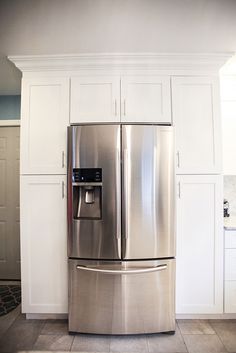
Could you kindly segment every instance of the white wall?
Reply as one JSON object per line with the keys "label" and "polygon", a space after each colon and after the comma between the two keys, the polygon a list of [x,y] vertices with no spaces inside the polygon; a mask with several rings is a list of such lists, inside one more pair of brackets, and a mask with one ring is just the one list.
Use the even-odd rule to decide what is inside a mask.
{"label": "white wall", "polygon": [[236,0],[230,0],[100,0],[0,0],[0,51],[4,54],[38,54],[61,53],[97,52],[201,52],[232,51],[236,50]]}
{"label": "white wall", "polygon": [[20,74],[11,64],[7,64],[1,58],[8,55],[39,54],[54,54],[90,52],[211,52],[236,51],[236,0],[0,0],[0,93],[0,95],[20,94]]}

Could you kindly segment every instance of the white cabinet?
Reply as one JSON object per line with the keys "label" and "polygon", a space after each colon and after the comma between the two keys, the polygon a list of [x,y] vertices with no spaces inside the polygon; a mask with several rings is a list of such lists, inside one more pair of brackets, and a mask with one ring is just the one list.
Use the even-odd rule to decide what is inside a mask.
{"label": "white cabinet", "polygon": [[141,76],[135,75],[137,76],[123,76],[121,79],[121,122],[147,123],[149,122],[158,123],[171,123],[171,109],[170,86],[170,77],[166,76]]}
{"label": "white cabinet", "polygon": [[109,122],[120,122],[120,77],[114,76],[82,76],[80,77],[72,77],[71,80],[70,115],[70,123],[92,123],[96,122],[100,123]]}
{"label": "white cabinet", "polygon": [[220,124],[219,91],[218,79],[214,77],[176,77],[172,79],[172,102],[173,120],[176,131],[177,172],[179,174],[217,174],[221,172],[221,128]]}
{"label": "white cabinet", "polygon": [[21,176],[21,259],[22,281],[22,311],[25,313],[67,313],[68,294],[67,289],[67,260],[66,217],[66,176]]}
{"label": "white cabinet", "polygon": [[198,175],[186,175],[177,177],[177,252],[176,261],[177,269],[176,292],[176,310],[178,314],[210,314],[223,312],[223,246],[222,201],[223,197],[222,176]]}
{"label": "white cabinet", "polygon": [[126,76],[89,76],[71,77],[70,120],[70,124],[81,123],[104,123],[108,122],[113,123],[119,122],[150,123],[171,123],[171,109],[170,86],[170,76],[162,76],[148,75],[144,76],[138,75],[133,76],[128,75]]}
{"label": "white cabinet", "polygon": [[225,277],[224,288],[225,292],[224,299],[224,307],[225,313],[236,313],[236,230],[225,230]]}
{"label": "white cabinet", "polygon": [[22,85],[22,103],[21,126],[21,174],[66,174],[66,152],[67,130],[66,128],[69,124],[69,78],[40,78],[30,79],[24,78]]}

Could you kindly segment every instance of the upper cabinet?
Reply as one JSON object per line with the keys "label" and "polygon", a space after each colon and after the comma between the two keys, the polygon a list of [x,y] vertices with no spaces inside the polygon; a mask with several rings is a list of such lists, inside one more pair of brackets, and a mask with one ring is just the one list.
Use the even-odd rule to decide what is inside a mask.
{"label": "upper cabinet", "polygon": [[120,78],[116,76],[81,76],[79,77],[72,77],[71,80],[70,114],[70,124],[79,123],[92,123],[96,122],[100,123],[111,122],[120,122]]}
{"label": "upper cabinet", "polygon": [[119,122],[150,123],[171,123],[170,76],[157,76],[153,75],[139,76],[141,75],[131,76],[127,75],[120,78],[119,76],[89,76],[71,77],[71,84],[70,111],[70,124],[81,123],[114,123]]}
{"label": "upper cabinet", "polygon": [[173,120],[176,131],[176,170],[178,174],[216,174],[221,172],[221,138],[220,119],[219,90],[218,79],[214,77],[176,77],[172,79],[172,102]]}
{"label": "upper cabinet", "polygon": [[121,79],[121,122],[147,123],[151,122],[156,123],[171,123],[171,109],[170,86],[170,77],[166,76],[139,76],[123,76]]}
{"label": "upper cabinet", "polygon": [[67,130],[66,128],[69,124],[69,78],[50,78],[23,79],[22,88],[21,148],[21,174],[66,174],[66,160],[67,150],[66,152]]}

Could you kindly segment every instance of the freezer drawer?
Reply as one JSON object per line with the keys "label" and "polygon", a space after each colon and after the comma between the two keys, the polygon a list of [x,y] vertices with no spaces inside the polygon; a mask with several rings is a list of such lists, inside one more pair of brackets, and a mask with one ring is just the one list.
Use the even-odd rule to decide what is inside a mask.
{"label": "freezer drawer", "polygon": [[104,334],[127,334],[150,333],[171,331],[175,331],[175,260],[141,261],[123,262],[72,260],[69,260],[69,331],[74,332]]}

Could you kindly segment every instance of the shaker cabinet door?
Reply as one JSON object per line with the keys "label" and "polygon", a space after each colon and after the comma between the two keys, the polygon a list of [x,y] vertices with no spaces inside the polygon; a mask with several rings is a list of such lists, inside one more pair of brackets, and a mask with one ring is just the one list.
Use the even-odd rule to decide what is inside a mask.
{"label": "shaker cabinet door", "polygon": [[22,108],[21,131],[21,174],[66,174],[66,133],[66,129],[69,124],[69,79],[65,78],[29,79],[23,79],[22,92]]}
{"label": "shaker cabinet door", "polygon": [[67,290],[67,271],[66,204],[66,176],[56,176],[21,176],[21,255],[22,277],[22,311],[25,313],[67,313],[67,308],[68,297]]}
{"label": "shaker cabinet door", "polygon": [[223,195],[222,176],[216,176],[202,175],[200,176],[191,175],[187,176],[178,176],[177,181],[177,247],[176,266],[177,270],[176,289],[176,308],[177,314],[210,314],[223,312],[223,228],[222,203]]}
{"label": "shaker cabinet door", "polygon": [[100,123],[109,122],[120,122],[120,76],[82,76],[80,77],[72,77],[71,80],[70,114],[70,124],[88,123],[92,123],[96,122]]}
{"label": "shaker cabinet door", "polygon": [[126,75],[121,78],[121,121],[125,123],[127,122],[142,123],[171,123],[171,109],[170,86],[170,76],[130,76]]}
{"label": "shaker cabinet door", "polygon": [[172,79],[172,99],[173,121],[176,131],[176,159],[177,174],[217,174],[221,172],[221,137],[220,118],[219,95],[219,90],[218,79],[214,77],[176,77]]}

